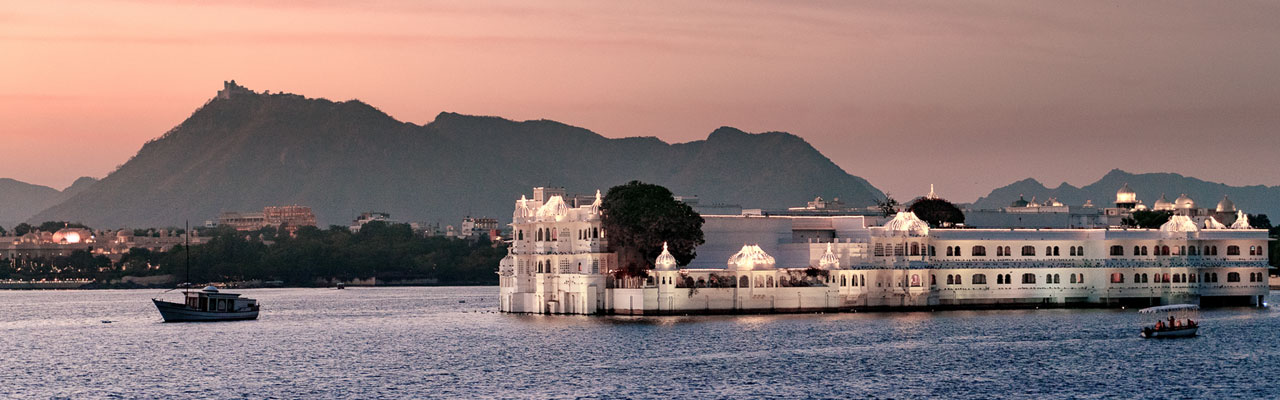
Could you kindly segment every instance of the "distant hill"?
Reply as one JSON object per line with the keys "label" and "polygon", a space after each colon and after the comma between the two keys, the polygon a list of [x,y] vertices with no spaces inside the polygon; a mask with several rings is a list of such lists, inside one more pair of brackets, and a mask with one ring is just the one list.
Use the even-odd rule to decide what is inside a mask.
{"label": "distant hill", "polygon": [[779,132],[752,134],[726,127],[715,130],[704,140],[671,145],[653,137],[609,139],[588,130],[546,120],[517,122],[499,118],[442,113],[425,126],[401,122],[358,100],[336,102],[287,94],[264,95],[236,87],[232,96],[214,98],[171,131],[148,143],[119,169],[78,194],[33,216],[32,221],[67,219],[104,227],[175,225],[213,219],[222,211],[254,211],[268,205],[311,205],[321,224],[344,224],[361,211],[383,211],[402,221],[435,221],[456,225],[463,216],[490,216],[509,221],[514,201],[535,186],[564,186],[569,192],[590,193],[635,179],[664,185],[681,195],[699,195],[702,199],[768,208],[802,205],[815,196],[838,197],[851,205],[870,205],[883,194],[864,179],[848,174],[798,136]]}
{"label": "distant hill", "polygon": [[1039,202],[1053,196],[1067,205],[1079,205],[1088,200],[1101,207],[1114,205],[1116,191],[1126,183],[1137,193],[1139,200],[1150,206],[1164,194],[1171,202],[1184,192],[1196,202],[1197,207],[1212,208],[1227,194],[1237,208],[1252,214],[1267,214],[1271,216],[1280,216],[1280,186],[1230,186],[1220,183],[1210,182],[1173,173],[1152,173],[1134,174],[1117,169],[1109,172],[1096,182],[1079,188],[1065,183],[1050,189],[1034,179],[1028,178],[994,190],[988,195],[978,199],[971,207],[979,209],[994,209],[1008,206],[1022,195],[1029,201],[1034,196]]}
{"label": "distant hill", "polygon": [[31,184],[7,178],[0,178],[0,225],[7,229],[31,217],[40,211],[66,200],[82,191],[98,180],[88,177],[83,177],[76,180],[73,184],[61,191],[45,186]]}

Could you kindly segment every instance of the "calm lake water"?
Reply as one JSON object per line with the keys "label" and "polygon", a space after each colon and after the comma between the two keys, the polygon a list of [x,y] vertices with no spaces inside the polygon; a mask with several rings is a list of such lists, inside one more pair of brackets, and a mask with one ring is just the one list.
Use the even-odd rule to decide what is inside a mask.
{"label": "calm lake water", "polygon": [[160,290],[42,291],[0,291],[0,397],[153,398],[173,396],[187,398],[458,398],[558,397],[660,398],[779,397],[898,398],[935,397],[1017,398],[1280,398],[1280,312],[1269,309],[1220,309],[1201,312],[1202,337],[1183,340],[1142,340],[1136,334],[1141,319],[1134,310],[1046,310],[670,317],[519,316],[495,313],[497,288],[262,289],[238,291],[264,304],[259,321],[164,324],[149,300]]}

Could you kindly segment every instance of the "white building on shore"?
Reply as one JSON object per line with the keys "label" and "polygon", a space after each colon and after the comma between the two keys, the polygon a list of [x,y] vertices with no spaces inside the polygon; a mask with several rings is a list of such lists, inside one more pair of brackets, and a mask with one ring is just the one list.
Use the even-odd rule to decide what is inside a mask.
{"label": "white building on shore", "polygon": [[867,226],[864,216],[704,216],[705,244],[697,248],[697,257],[684,267],[678,267],[667,252],[657,258],[649,279],[637,287],[624,287],[609,274],[617,265],[614,255],[605,251],[607,235],[601,230],[598,195],[595,203],[570,209],[561,194],[550,194],[536,187],[534,198],[518,200],[513,218],[511,254],[500,263],[500,308],[504,312],[585,314],[602,313],[635,314],[736,313],[902,309],[1148,305],[1191,302],[1207,305],[1263,305],[1267,295],[1267,232],[1243,224],[1208,226],[1177,214],[1159,229],[933,229],[910,212],[901,212],[881,226]]}

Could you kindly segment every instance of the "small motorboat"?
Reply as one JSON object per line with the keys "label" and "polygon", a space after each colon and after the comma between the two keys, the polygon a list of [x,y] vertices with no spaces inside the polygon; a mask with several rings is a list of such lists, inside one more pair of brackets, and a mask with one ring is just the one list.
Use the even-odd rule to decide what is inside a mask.
{"label": "small motorboat", "polygon": [[[1154,325],[1142,327],[1141,338],[1161,338],[1192,337],[1197,335],[1199,326],[1192,317],[1197,316],[1199,307],[1193,304],[1177,304],[1140,309],[1139,314],[1154,315],[1157,319]],[[1167,319],[1160,319],[1166,315],[1168,315]]]}
{"label": "small motorboat", "polygon": [[255,299],[241,298],[239,294],[221,293],[215,286],[207,286],[203,290],[185,292],[185,303],[177,303],[153,299],[155,305],[161,314],[165,322],[200,322],[246,320],[252,320],[257,318],[259,313],[259,306]]}
{"label": "small motorboat", "polygon": [[345,283],[341,282],[338,282],[336,285],[336,289],[341,290],[345,289]]}

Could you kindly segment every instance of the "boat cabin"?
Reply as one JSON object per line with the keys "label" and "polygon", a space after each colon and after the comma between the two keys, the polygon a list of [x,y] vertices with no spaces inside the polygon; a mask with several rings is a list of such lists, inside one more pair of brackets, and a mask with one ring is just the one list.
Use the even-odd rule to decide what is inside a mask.
{"label": "boat cabin", "polygon": [[216,287],[212,286],[208,286],[199,291],[187,292],[185,301],[188,308],[200,311],[213,312],[236,312],[255,311],[259,308],[255,299],[240,298],[238,294],[220,293]]}

